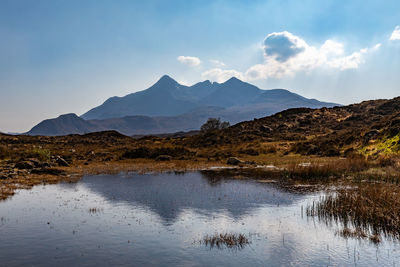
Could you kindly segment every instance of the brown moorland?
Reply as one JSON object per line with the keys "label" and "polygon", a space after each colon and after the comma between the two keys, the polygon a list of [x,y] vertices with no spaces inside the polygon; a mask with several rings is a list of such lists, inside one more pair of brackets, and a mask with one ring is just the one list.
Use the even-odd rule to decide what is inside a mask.
{"label": "brown moorland", "polygon": [[[320,218],[337,218],[342,221],[361,220],[373,229],[375,234],[382,232],[400,236],[400,222],[398,213],[390,217],[381,207],[377,213],[377,205],[390,207],[399,203],[398,193],[400,174],[400,97],[394,99],[366,101],[359,104],[330,108],[312,109],[304,108],[290,109],[271,116],[240,123],[225,129],[210,129],[195,134],[157,137],[149,136],[138,138],[128,137],[113,131],[53,137],[0,134],[0,198],[4,199],[12,195],[16,189],[27,188],[39,184],[63,181],[75,182],[84,174],[113,173],[124,171],[146,172],[161,171],[211,170],[219,176],[256,179],[262,181],[276,180],[288,187],[303,184],[314,184],[332,187],[342,185],[361,189],[344,192],[353,192],[350,197],[340,190],[309,212],[309,216],[316,216]],[[346,213],[347,205],[358,205],[363,207],[356,214]],[[351,225],[356,227],[355,231],[366,224],[355,222]],[[383,194],[372,190],[379,183]],[[353,233],[346,223],[343,233]],[[229,167],[234,169],[216,169],[210,167]]]}

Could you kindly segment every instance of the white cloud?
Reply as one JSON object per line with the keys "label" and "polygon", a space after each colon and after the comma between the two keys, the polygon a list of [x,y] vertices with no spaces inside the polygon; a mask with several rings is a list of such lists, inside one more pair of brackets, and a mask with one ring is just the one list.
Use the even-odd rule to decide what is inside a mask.
{"label": "white cloud", "polygon": [[242,80],[246,80],[245,79],[244,75],[240,72],[235,70],[224,70],[220,68],[213,68],[215,69],[211,69],[202,73],[202,76],[203,78],[218,82],[223,82],[231,78],[231,77],[235,77]]}
{"label": "white cloud", "polygon": [[333,40],[327,40],[319,47],[310,45],[304,40],[285,30],[284,32],[275,32],[267,35],[263,42],[264,62],[261,64],[252,65],[245,73],[234,70],[226,70],[219,68],[212,69],[203,73],[203,77],[207,77],[213,80],[220,81],[226,80],[228,75],[234,76],[248,81],[253,80],[273,78],[281,78],[293,75],[298,72],[307,72],[319,68],[331,68],[341,70],[352,69],[356,69],[364,62],[366,53],[377,50],[382,44],[378,44],[371,48],[365,48],[345,56],[344,44]]}
{"label": "white cloud", "polygon": [[390,40],[400,40],[400,26],[396,26],[389,39]]}
{"label": "white cloud", "polygon": [[176,59],[181,63],[187,65],[191,67],[199,66],[201,64],[201,60],[197,57],[185,56],[180,56]]}
{"label": "white cloud", "polygon": [[320,49],[321,53],[325,54],[326,55],[336,55],[338,56],[344,54],[344,48],[343,44],[340,43],[332,40],[327,40],[321,47]]}
{"label": "white cloud", "polygon": [[219,67],[224,67],[227,65],[223,62],[218,60],[212,59],[208,61],[210,61],[210,64],[211,62],[214,66]]}

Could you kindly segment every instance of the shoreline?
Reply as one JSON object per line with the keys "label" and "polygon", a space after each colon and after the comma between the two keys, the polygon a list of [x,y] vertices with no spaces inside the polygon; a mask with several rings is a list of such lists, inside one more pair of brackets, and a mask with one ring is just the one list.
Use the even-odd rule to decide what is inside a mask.
{"label": "shoreline", "polygon": [[199,171],[209,169],[215,167],[228,167],[227,165],[216,162],[203,162],[181,161],[176,160],[165,162],[156,162],[152,160],[128,160],[130,161],[118,162],[95,162],[89,165],[81,164],[74,165],[67,167],[59,167],[51,168],[51,170],[57,170],[60,174],[34,174],[27,172],[22,173],[17,171],[18,174],[13,178],[7,179],[0,179],[0,201],[1,201],[13,196],[16,190],[21,189],[29,189],[36,185],[55,184],[61,182],[78,182],[83,176],[88,175],[111,174],[117,174],[123,172],[152,173],[157,173],[173,171],[179,172],[194,171]]}
{"label": "shoreline", "polygon": [[[400,212],[400,189],[399,185],[400,177],[398,172],[389,179],[384,168],[353,169],[355,162],[339,159],[331,159],[330,165],[327,161],[323,164],[316,158],[314,163],[305,162],[282,166],[261,165],[239,165],[235,166],[213,161],[174,160],[158,161],[147,159],[124,160],[109,162],[94,162],[87,164],[81,162],[67,167],[50,168],[58,171],[59,175],[26,173],[11,179],[0,179],[0,203],[13,196],[18,189],[30,189],[34,186],[39,185],[54,184],[63,182],[72,183],[78,182],[84,175],[117,174],[123,172],[133,172],[141,174],[149,173],[201,171],[208,179],[249,179],[261,183],[268,183],[290,192],[304,194],[302,193],[324,192],[325,196],[315,206],[307,207],[307,216],[329,223],[334,218],[339,218],[344,222],[351,222],[350,226],[345,224],[343,228],[338,230],[339,235],[361,239],[368,238],[371,242],[379,243],[382,235],[388,235],[400,241],[400,222],[397,217]],[[377,208],[386,212],[376,213]],[[347,162],[342,166],[337,163]],[[398,210],[393,213],[394,206]]]}

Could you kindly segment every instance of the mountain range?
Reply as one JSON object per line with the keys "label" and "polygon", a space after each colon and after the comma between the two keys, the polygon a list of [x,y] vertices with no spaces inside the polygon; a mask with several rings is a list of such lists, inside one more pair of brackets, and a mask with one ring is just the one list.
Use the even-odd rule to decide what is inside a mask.
{"label": "mountain range", "polygon": [[206,81],[190,86],[181,85],[169,76],[165,75],[148,89],[120,97],[112,97],[108,99],[101,105],[90,110],[79,117],[75,114],[66,114],[54,119],[45,120],[32,128],[27,134],[32,135],[53,135],[82,134],[92,132],[108,130],[115,130],[127,135],[157,134],[196,130],[210,117],[218,117],[233,124],[242,121],[267,116],[289,108],[302,107],[315,108],[336,106],[339,104],[323,102],[313,99],[309,99],[284,89],[262,90],[255,86],[233,77],[225,82],[221,83]]}

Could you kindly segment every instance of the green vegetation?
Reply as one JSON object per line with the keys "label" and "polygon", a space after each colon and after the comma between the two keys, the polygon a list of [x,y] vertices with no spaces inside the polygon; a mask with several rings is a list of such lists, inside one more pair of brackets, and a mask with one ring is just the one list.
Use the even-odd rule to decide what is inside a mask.
{"label": "green vegetation", "polygon": [[31,157],[36,158],[42,161],[49,161],[51,156],[51,154],[50,150],[39,148],[35,148],[29,153]]}
{"label": "green vegetation", "polygon": [[399,153],[400,149],[400,134],[397,134],[397,135],[390,137],[386,138],[380,142],[377,146],[378,151],[379,150],[383,150],[382,152],[386,154],[390,154]]}

